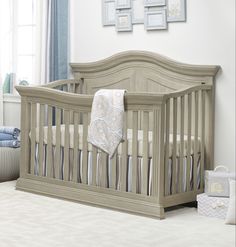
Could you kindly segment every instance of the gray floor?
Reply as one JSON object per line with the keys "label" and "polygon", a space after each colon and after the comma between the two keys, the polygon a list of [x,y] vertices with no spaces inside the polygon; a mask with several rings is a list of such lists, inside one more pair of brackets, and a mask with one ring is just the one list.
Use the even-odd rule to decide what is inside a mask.
{"label": "gray floor", "polygon": [[159,220],[93,207],[80,204],[23,192],[14,190],[15,181],[10,182],[0,183],[0,247],[13,247],[18,246],[31,247],[55,247],[72,247],[76,246],[83,247],[106,247],[121,246],[142,247],[146,246],[155,247],[176,247],[180,246],[203,247],[231,247],[235,246],[235,226],[229,225],[225,225],[223,220],[205,217],[198,215],[195,208],[181,208],[173,210],[167,212],[165,220]]}

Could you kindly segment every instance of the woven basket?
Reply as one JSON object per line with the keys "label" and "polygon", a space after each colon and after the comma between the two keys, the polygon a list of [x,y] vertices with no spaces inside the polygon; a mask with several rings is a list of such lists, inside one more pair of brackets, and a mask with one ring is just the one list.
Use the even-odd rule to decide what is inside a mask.
{"label": "woven basket", "polygon": [[1,147],[0,150],[0,182],[1,182],[18,179],[17,178],[19,177],[19,172],[20,154],[20,148],[15,149],[13,148]]}

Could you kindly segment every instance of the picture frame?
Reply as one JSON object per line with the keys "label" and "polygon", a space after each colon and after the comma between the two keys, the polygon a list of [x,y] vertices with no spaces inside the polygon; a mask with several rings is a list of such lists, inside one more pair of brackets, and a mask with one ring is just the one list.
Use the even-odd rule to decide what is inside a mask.
{"label": "picture frame", "polygon": [[127,11],[125,12],[120,12],[116,13],[116,28],[117,32],[123,32],[132,31],[132,18],[131,11]]}
{"label": "picture frame", "polygon": [[116,2],[116,9],[130,9],[131,7],[131,0],[118,0],[114,1]]}
{"label": "picture frame", "polygon": [[146,30],[163,30],[167,29],[167,23],[166,8],[160,8],[155,10],[151,9],[147,9],[145,12],[144,25]]}
{"label": "picture frame", "polygon": [[132,0],[132,23],[135,24],[143,24],[144,22],[144,5],[143,0]]}
{"label": "picture frame", "polygon": [[103,26],[115,26],[116,16],[115,0],[103,0],[102,3],[102,20]]}
{"label": "picture frame", "polygon": [[117,32],[128,31],[132,31],[132,25],[139,24],[144,24],[146,30],[168,29],[168,23],[175,22],[186,22],[186,0],[102,0],[102,22],[103,26],[116,26]]}
{"label": "picture frame", "polygon": [[186,20],[186,0],[168,0],[167,5],[167,21],[170,22],[185,22]]}
{"label": "picture frame", "polygon": [[164,6],[166,5],[166,0],[144,0],[144,6],[147,7]]}

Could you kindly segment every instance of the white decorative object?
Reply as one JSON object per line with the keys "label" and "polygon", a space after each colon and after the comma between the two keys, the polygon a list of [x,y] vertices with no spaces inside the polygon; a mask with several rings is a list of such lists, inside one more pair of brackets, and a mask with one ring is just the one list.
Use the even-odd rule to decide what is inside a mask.
{"label": "white decorative object", "polygon": [[115,9],[115,0],[103,0],[102,17],[103,15],[103,26],[106,26],[115,25],[116,10]]}
{"label": "white decorative object", "polygon": [[129,11],[125,12],[121,12],[116,14],[116,28],[117,32],[132,31],[132,23],[131,19],[132,21],[131,12]]}
{"label": "white decorative object", "polygon": [[201,215],[212,217],[220,218],[225,219],[228,210],[229,204],[229,198],[217,197],[212,197],[207,195],[207,194],[204,193],[202,194],[197,195],[198,209],[198,213]]}
{"label": "white decorative object", "polygon": [[228,224],[234,224],[235,226],[236,222],[236,205],[235,207],[236,203],[236,181],[234,180],[230,180],[230,194],[229,205],[226,217],[226,219],[225,223]]}
{"label": "white decorative object", "polygon": [[166,13],[166,9],[162,8],[161,8],[157,10],[149,10],[145,11],[145,17],[144,22],[146,31],[147,30],[152,30],[167,29]]}
{"label": "white decorative object", "polygon": [[144,6],[147,7],[158,6],[162,6],[166,5],[166,0],[144,0]]}
{"label": "white decorative object", "polygon": [[205,193],[210,196],[229,197],[229,179],[236,179],[236,174],[234,173],[230,173],[226,167],[222,166],[217,166],[214,171],[205,171]]}
{"label": "white decorative object", "polygon": [[167,7],[167,21],[170,22],[175,22],[186,21],[186,0],[168,0]]}
{"label": "white decorative object", "polygon": [[127,9],[131,8],[131,0],[116,0],[116,9]]}

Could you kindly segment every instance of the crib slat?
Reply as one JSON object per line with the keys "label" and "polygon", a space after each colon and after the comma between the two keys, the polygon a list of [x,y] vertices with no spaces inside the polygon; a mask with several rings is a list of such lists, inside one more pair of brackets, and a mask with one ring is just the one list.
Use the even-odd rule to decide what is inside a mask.
{"label": "crib slat", "polygon": [[72,93],[75,93],[75,83],[70,84],[72,85],[71,90]]}
{"label": "crib slat", "polygon": [[[69,83],[68,85],[67,83],[67,92],[72,93],[74,93],[74,84],[73,83]],[[74,121],[74,115],[72,110],[70,110],[69,113],[70,124],[72,124]]]}
{"label": "crib slat", "polygon": [[43,176],[43,167],[44,161],[43,163],[44,155],[44,147],[43,143],[44,139],[44,117],[45,111],[44,107],[45,107],[44,105],[40,104],[40,111],[39,128],[39,176]]}
{"label": "crib slat", "polygon": [[204,185],[204,166],[205,158],[204,160],[205,154],[205,92],[203,89],[201,92],[201,150],[200,167],[201,178],[200,181],[200,189],[203,189]]}
{"label": "crib slat", "polygon": [[127,129],[128,123],[127,125],[128,117],[128,112],[125,112],[124,117],[124,142],[122,144],[122,160],[120,170],[121,168],[120,175],[120,187],[121,191],[127,191],[127,157],[127,147],[128,149],[127,140]]}
{"label": "crib slat", "polygon": [[77,94],[81,93],[80,88],[81,90],[80,85],[79,83],[75,83],[75,93]]}
{"label": "crib slat", "polygon": [[110,187],[114,189],[116,189],[116,167],[117,169],[116,158],[117,158],[116,154],[115,154],[110,161],[111,163],[110,168],[111,166],[111,183]]}
{"label": "crib slat", "polygon": [[52,177],[52,107],[50,106],[48,106],[48,116],[47,114],[48,120],[48,124],[47,141],[47,157],[46,161],[47,160],[46,164],[47,170],[47,177]]}
{"label": "crib slat", "polygon": [[184,96],[181,96],[181,115],[180,132],[180,147],[179,164],[179,177],[178,182],[179,180],[179,185],[178,192],[180,192],[181,193],[183,189],[182,190],[183,178],[183,173],[184,155],[184,121],[185,117],[184,116],[185,112],[184,109],[185,105],[185,101]]}
{"label": "crib slat", "polygon": [[[162,105],[157,109],[153,111],[153,117],[154,121],[153,130],[153,159],[152,157],[153,165],[153,169],[152,167],[153,172],[152,181],[153,179],[152,186],[152,195],[157,198],[160,203],[163,201],[165,192],[165,176],[164,157],[165,159],[164,152],[165,148],[164,145],[165,141],[164,139],[165,133],[164,128],[165,130],[165,105],[163,102]],[[157,164],[157,166],[154,165]]]}
{"label": "crib slat", "polygon": [[61,177],[60,165],[61,159],[60,161],[61,152],[60,147],[61,149],[61,109],[56,108],[56,141],[55,162],[55,178],[58,179]]}
{"label": "crib slat", "polygon": [[69,118],[70,120],[69,119],[70,124],[73,124],[74,122],[74,118],[73,111],[70,111],[69,116],[70,114]]}
{"label": "crib slat", "polygon": [[176,155],[177,135],[177,98],[173,98],[173,143],[172,166],[172,194],[175,194],[176,192]]}
{"label": "crib slat", "polygon": [[194,126],[195,130],[194,135],[194,159],[193,180],[193,186],[195,192],[197,189],[197,172],[198,150],[198,95],[199,97],[198,92],[195,92],[195,122]]}
{"label": "crib slat", "polygon": [[69,83],[70,84],[66,84],[66,91],[69,92],[71,91],[71,84]]}
{"label": "crib slat", "polygon": [[168,195],[169,191],[169,176],[168,172],[169,164],[169,139],[170,117],[170,99],[167,99],[166,104],[166,119],[165,134],[166,132],[165,141],[165,164],[164,162],[165,170],[165,195]]}
{"label": "crib slat", "polygon": [[87,184],[88,182],[88,147],[87,143],[88,125],[88,115],[87,113],[83,113],[83,151],[82,168],[82,182],[83,184]]}
{"label": "crib slat", "polygon": [[100,163],[101,169],[101,186],[106,188],[108,185],[108,171],[107,167],[108,163],[107,165],[108,155],[104,152],[102,150],[101,155],[101,165]]}
{"label": "crib slat", "polygon": [[138,145],[137,139],[138,131],[138,113],[137,111],[133,111],[133,117],[132,122],[133,120],[132,138],[132,191],[133,193],[137,193],[137,163]]}
{"label": "crib slat", "polygon": [[36,103],[32,103],[31,106],[31,151],[30,172],[33,176],[35,173],[35,168],[34,170],[35,164],[35,158],[36,152],[35,154],[36,135],[36,111],[37,113]]}
{"label": "crib slat", "polygon": [[190,191],[190,175],[191,157],[191,128],[192,110],[192,94],[188,94],[188,120],[187,143],[187,162],[186,177],[187,191]]}
{"label": "crib slat", "polygon": [[65,128],[64,145],[64,174],[63,178],[65,181],[69,181],[69,145],[70,141],[69,130],[69,111],[67,110],[66,109],[64,113],[65,117]]}
{"label": "crib slat", "polygon": [[79,139],[78,128],[79,119],[79,115],[76,111],[76,113],[74,113],[74,141],[73,139],[74,143],[74,148],[73,152],[74,150],[73,165],[73,173],[72,178],[73,182],[77,182],[78,180],[78,176],[77,178],[78,172],[78,150],[79,146],[78,148]]}
{"label": "crib slat", "polygon": [[97,148],[93,146],[92,149],[92,185],[95,186],[96,186],[96,182],[97,168]]}
{"label": "crib slat", "polygon": [[148,150],[148,146],[149,148],[148,141],[148,137],[149,119],[149,112],[145,112],[144,110],[143,115],[143,160],[142,175],[141,192],[142,194],[147,195],[148,191],[147,192],[148,178],[148,157],[149,159]]}

